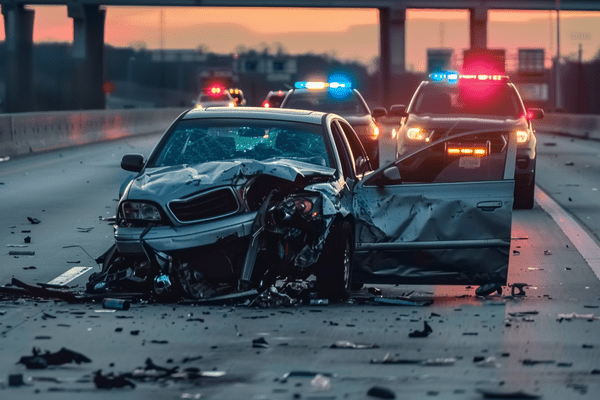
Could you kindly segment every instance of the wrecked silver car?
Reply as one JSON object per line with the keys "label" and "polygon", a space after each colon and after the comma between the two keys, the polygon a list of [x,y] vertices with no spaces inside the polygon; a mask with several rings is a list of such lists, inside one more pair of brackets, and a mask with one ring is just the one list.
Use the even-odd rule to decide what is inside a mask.
{"label": "wrecked silver car", "polygon": [[86,291],[145,291],[164,298],[204,299],[250,289],[266,288],[282,280],[290,282],[315,277],[314,288],[320,298],[345,299],[353,283],[428,283],[465,284],[506,283],[513,197],[515,141],[510,132],[472,132],[441,140],[412,155],[373,172],[358,137],[346,120],[334,114],[296,110],[249,108],[212,108],[186,111],[169,128],[146,161],[141,155],[125,155],[121,167],[138,173],[120,197],[115,228],[115,245],[101,257],[102,271],[91,276]]}

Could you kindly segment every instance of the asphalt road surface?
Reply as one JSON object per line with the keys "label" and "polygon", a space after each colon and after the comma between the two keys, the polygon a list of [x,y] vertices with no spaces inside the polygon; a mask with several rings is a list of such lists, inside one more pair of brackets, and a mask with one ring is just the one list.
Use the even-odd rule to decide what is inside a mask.
{"label": "asphalt road surface", "polygon": [[[488,395],[551,399],[597,399],[600,387],[600,296],[598,236],[600,143],[540,135],[539,147],[537,204],[534,209],[514,211],[509,284],[526,283],[524,296],[510,296],[511,288],[485,298],[474,296],[474,288],[459,286],[377,286],[384,297],[405,295],[424,306],[376,305],[369,287],[356,292],[352,300],[335,304],[282,306],[270,308],[132,303],[130,310],[104,310],[99,303],[75,304],[52,300],[0,298],[0,398],[15,399],[104,399],[108,396],[123,399],[380,399],[481,399]],[[102,218],[114,216],[118,189],[128,173],[118,167],[123,154],[135,152],[147,155],[156,141],[155,137],[133,138],[0,162],[0,244],[6,250],[0,254],[0,284],[8,284],[13,277],[33,285],[50,282],[72,270],[64,285],[82,290],[90,273],[99,269],[93,260],[112,244],[112,226]],[[31,356],[33,347],[53,353],[65,348],[85,356],[91,362],[71,363],[30,370],[17,363],[23,356]],[[123,388],[97,389],[93,378],[100,369],[102,375],[124,375]],[[425,321],[432,331],[426,338],[408,337],[411,332],[425,330]],[[9,251],[35,251],[33,256],[10,256]],[[40,224],[32,224],[27,217],[39,219]],[[390,151],[383,140],[384,153]]]}

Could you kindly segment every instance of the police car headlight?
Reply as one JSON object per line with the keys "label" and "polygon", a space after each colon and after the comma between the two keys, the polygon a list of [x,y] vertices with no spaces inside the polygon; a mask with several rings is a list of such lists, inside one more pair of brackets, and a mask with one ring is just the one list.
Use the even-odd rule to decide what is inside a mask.
{"label": "police car headlight", "polygon": [[523,144],[528,142],[530,138],[530,134],[529,131],[525,130],[517,130],[516,133],[517,139],[517,143],[519,144]]}
{"label": "police car headlight", "polygon": [[425,130],[421,128],[408,128],[406,132],[406,136],[408,139],[422,141],[428,141],[428,132]]}

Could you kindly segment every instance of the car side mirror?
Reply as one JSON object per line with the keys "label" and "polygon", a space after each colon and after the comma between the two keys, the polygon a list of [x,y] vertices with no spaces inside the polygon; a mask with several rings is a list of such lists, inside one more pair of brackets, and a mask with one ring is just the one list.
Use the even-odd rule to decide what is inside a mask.
{"label": "car side mirror", "polygon": [[121,163],[121,168],[127,171],[135,172],[139,172],[143,169],[144,165],[144,157],[140,154],[129,154],[123,156]]}
{"label": "car side mirror", "polygon": [[399,105],[392,105],[388,114],[388,116],[393,117],[406,117],[409,115],[406,111],[406,106],[401,104]]}
{"label": "car side mirror", "polygon": [[378,107],[374,108],[371,114],[374,119],[377,119],[383,117],[387,114],[387,110],[385,108],[381,107]]}
{"label": "car side mirror", "polygon": [[543,109],[537,108],[529,108],[531,109],[527,109],[527,118],[530,120],[542,119],[544,117],[544,113]]}
{"label": "car side mirror", "polygon": [[358,156],[355,162],[356,175],[362,175],[371,170],[372,169],[368,160],[368,159],[362,156]]}

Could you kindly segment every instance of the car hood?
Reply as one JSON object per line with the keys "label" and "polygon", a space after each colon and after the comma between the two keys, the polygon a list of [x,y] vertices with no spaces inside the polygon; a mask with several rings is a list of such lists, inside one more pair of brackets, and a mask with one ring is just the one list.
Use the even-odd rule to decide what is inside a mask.
{"label": "car hood", "polygon": [[272,175],[290,181],[295,181],[298,176],[321,176],[330,177],[335,175],[335,169],[287,159],[274,159],[269,161],[242,160],[211,162],[194,165],[183,165],[154,168],[147,168],[144,173],[133,181],[126,194],[127,199],[146,200],[152,200],[160,203],[173,199],[180,199],[214,187],[232,185],[237,185],[245,183],[249,177],[262,174]]}
{"label": "car hood", "polygon": [[494,117],[488,117],[461,115],[445,116],[419,116],[412,114],[407,118],[406,126],[411,127],[417,126],[423,129],[442,129],[446,130],[451,128],[457,133],[469,130],[486,129],[508,130],[517,128],[527,128],[527,123],[525,118],[519,118],[515,119]]}

